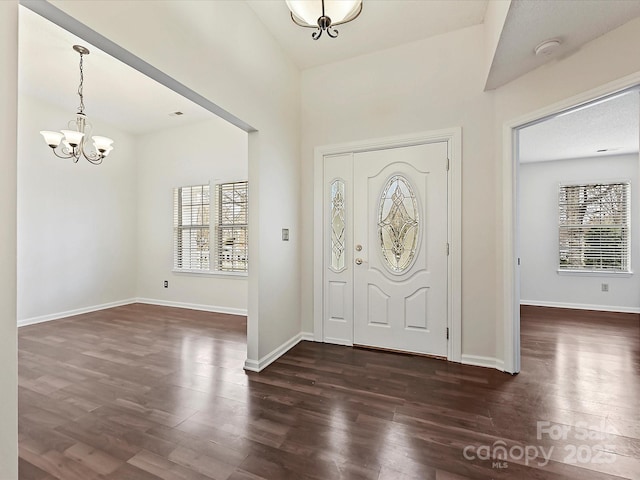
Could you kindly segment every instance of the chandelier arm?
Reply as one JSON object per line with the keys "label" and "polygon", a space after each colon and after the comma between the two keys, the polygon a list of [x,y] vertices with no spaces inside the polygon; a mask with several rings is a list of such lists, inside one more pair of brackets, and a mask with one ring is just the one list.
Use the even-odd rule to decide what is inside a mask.
{"label": "chandelier arm", "polygon": [[84,158],[90,163],[93,165],[100,165],[102,162],[104,157],[101,155],[98,156],[94,158],[95,157],[91,156],[87,157],[87,156],[83,154]]}
{"label": "chandelier arm", "polygon": [[97,151],[93,151],[88,153],[85,149],[85,143],[83,142],[79,147],[78,158],[81,155],[88,161],[93,164],[100,164],[104,156]]}
{"label": "chandelier arm", "polygon": [[323,30],[319,28],[318,27],[316,31],[312,33],[312,36],[313,40],[318,40],[321,36],[323,32]]}
{"label": "chandelier arm", "polygon": [[338,37],[339,33],[337,29],[333,28],[331,28],[332,26],[326,29],[326,31],[328,36],[332,38],[334,38]]}
{"label": "chandelier arm", "polygon": [[68,159],[74,157],[74,155],[70,153],[66,153],[63,148],[62,153],[63,154],[59,154],[57,150],[57,146],[56,148],[52,148],[52,150],[55,156],[62,159]]}

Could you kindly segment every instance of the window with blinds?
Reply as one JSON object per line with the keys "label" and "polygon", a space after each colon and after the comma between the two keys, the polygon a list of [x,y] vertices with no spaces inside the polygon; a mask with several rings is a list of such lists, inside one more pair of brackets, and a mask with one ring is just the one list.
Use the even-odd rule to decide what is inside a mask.
{"label": "window with blinds", "polygon": [[[248,272],[248,181],[216,184],[213,200],[210,196],[210,185],[202,185],[174,188],[174,270],[205,272]],[[212,224],[210,213],[212,202],[213,209]]]}
{"label": "window with blinds", "polygon": [[244,181],[216,185],[215,203],[216,219],[215,238],[214,245],[215,269],[221,271],[244,272],[248,271],[248,182]]}
{"label": "window with blinds", "polygon": [[630,272],[630,185],[627,181],[618,183],[602,183],[571,185],[561,185],[559,190],[559,270],[607,272]]}
{"label": "window with blinds", "polygon": [[210,185],[198,185],[176,188],[174,190],[174,270],[208,271],[210,267]]}

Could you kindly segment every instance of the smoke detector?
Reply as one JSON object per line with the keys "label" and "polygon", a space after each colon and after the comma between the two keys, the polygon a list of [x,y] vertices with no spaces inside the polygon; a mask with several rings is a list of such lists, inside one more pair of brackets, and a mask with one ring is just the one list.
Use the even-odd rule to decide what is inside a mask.
{"label": "smoke detector", "polygon": [[534,51],[537,56],[549,56],[561,45],[561,41],[558,39],[549,39],[551,40],[546,40],[541,43],[536,47],[535,47]]}

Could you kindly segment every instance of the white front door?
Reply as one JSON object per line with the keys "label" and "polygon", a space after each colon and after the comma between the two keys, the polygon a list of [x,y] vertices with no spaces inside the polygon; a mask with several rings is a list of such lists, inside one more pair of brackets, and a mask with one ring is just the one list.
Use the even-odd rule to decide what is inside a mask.
{"label": "white front door", "polygon": [[352,253],[348,257],[353,266],[353,344],[442,356],[447,356],[447,301],[448,273],[447,146],[446,142],[428,144],[358,153],[353,154],[353,239],[347,243]]}

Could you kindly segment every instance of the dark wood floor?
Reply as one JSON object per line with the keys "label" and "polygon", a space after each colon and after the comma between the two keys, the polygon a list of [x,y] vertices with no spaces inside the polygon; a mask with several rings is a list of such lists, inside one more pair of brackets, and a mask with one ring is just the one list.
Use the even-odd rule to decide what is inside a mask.
{"label": "dark wood floor", "polygon": [[19,329],[19,402],[20,480],[48,480],[254,479],[430,479],[445,480],[506,478],[513,479],[640,479],[640,327],[638,316],[568,312],[532,307],[522,311],[522,372],[515,377],[487,368],[464,366],[434,359],[303,342],[259,375],[242,371],[245,354],[245,321],[238,317],[144,305],[132,305]]}

